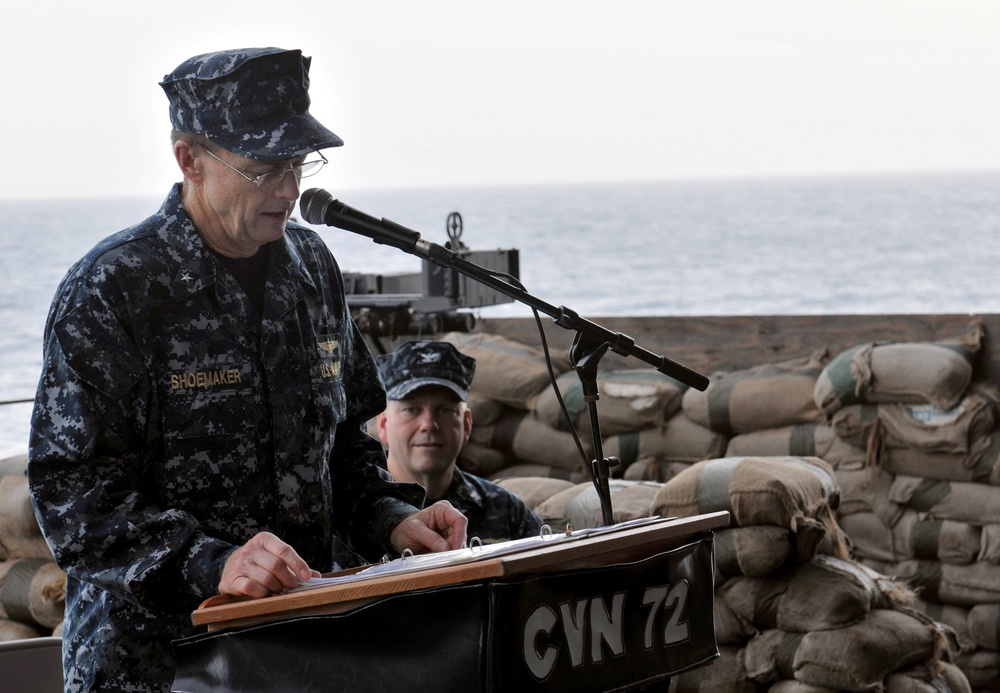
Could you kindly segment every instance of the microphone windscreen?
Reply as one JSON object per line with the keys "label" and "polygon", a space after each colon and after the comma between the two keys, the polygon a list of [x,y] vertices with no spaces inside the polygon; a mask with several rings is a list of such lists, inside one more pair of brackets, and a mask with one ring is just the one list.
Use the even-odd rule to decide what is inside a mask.
{"label": "microphone windscreen", "polygon": [[333,199],[332,195],[328,192],[322,189],[316,188],[312,188],[303,192],[299,200],[301,214],[306,222],[312,224],[325,224],[324,219],[327,207]]}

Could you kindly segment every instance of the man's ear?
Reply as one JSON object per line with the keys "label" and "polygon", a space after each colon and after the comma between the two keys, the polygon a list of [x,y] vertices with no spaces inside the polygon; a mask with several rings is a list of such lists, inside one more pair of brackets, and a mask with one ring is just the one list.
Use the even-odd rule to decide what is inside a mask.
{"label": "man's ear", "polygon": [[201,158],[195,156],[194,145],[184,140],[178,140],[174,145],[174,155],[180,169],[185,178],[195,183],[200,183],[203,178]]}

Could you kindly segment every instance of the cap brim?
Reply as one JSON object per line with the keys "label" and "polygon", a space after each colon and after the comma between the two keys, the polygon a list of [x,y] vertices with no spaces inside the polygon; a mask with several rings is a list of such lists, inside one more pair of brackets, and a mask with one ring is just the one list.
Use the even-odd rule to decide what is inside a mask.
{"label": "cap brim", "polygon": [[341,146],[345,143],[341,138],[318,122],[314,117],[307,113],[300,115],[283,118],[279,121],[256,128],[251,131],[246,130],[238,132],[203,132],[206,137],[226,150],[246,158],[264,161],[282,161],[306,155],[323,149]]}
{"label": "cap brim", "polygon": [[399,400],[404,399],[409,395],[418,389],[429,386],[438,386],[446,388],[455,393],[463,402],[468,400],[468,391],[451,381],[446,379],[434,378],[419,378],[404,382],[387,390],[386,395],[388,400]]}

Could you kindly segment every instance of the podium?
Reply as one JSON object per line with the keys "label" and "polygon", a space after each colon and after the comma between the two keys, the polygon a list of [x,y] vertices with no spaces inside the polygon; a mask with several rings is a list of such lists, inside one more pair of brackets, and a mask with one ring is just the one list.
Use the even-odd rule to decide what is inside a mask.
{"label": "podium", "polygon": [[262,599],[209,598],[192,615],[192,621],[209,632],[176,642],[177,672],[172,690],[193,693],[208,691],[452,691],[493,693],[503,691],[594,691],[665,690],[671,676],[708,664],[718,656],[714,627],[714,529],[729,526],[729,513],[719,512],[686,518],[654,519],[546,537],[520,545],[523,540],[454,552],[406,558],[362,570],[332,574],[320,584]]}

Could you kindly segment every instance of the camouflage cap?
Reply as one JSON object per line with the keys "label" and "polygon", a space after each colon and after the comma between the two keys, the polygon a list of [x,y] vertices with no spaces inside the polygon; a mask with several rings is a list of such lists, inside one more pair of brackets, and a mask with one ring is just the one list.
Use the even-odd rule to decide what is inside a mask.
{"label": "camouflage cap", "polygon": [[389,354],[377,356],[377,361],[388,399],[395,400],[403,399],[418,388],[431,385],[443,386],[455,392],[463,402],[468,400],[468,389],[474,377],[476,364],[475,359],[460,352],[449,342],[417,341],[408,341]]}
{"label": "camouflage cap", "polygon": [[275,48],[253,48],[215,52],[189,58],[160,82],[170,102],[170,121],[175,130],[203,135],[221,147],[246,158],[268,161],[278,161],[299,157],[314,151],[344,144],[340,138],[322,125],[309,113],[308,74],[311,59],[302,55],[301,51]]}

